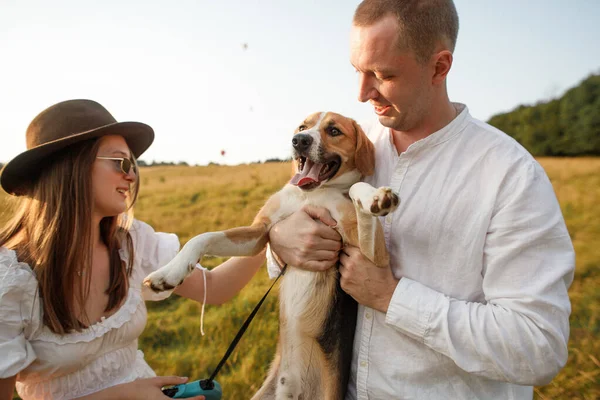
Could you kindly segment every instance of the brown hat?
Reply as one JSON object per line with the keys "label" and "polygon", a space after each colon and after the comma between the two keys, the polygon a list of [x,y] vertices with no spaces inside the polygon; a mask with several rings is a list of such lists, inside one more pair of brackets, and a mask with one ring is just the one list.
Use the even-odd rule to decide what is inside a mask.
{"label": "brown hat", "polygon": [[117,122],[113,116],[99,103],[89,100],[69,100],[54,105],[41,112],[30,124],[26,132],[27,151],[20,154],[6,164],[0,174],[0,184],[7,193],[15,195],[23,195],[26,189],[35,179],[42,163],[48,159],[52,154],[72,144],[85,140],[113,134],[123,136],[136,159],[150,146],[154,138],[154,131],[150,126],[137,122]]}

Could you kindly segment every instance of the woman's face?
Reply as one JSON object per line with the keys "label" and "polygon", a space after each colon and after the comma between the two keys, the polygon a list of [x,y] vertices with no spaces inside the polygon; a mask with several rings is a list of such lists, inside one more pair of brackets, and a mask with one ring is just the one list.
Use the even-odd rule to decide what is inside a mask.
{"label": "woman's face", "polygon": [[[123,136],[113,135],[101,137],[96,160],[94,162],[92,169],[93,212],[95,217],[101,219],[105,217],[116,216],[126,211],[128,206],[128,197],[131,195],[130,190],[137,177],[133,167],[133,159],[129,148]],[[132,165],[128,173],[123,172],[121,166],[121,160],[112,160],[100,158],[100,157],[113,158],[124,158],[130,160]]]}

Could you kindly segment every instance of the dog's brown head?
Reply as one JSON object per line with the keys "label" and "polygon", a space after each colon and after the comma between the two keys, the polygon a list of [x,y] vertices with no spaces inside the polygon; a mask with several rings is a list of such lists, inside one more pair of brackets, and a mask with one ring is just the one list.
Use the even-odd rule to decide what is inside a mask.
{"label": "dog's brown head", "polygon": [[363,176],[372,175],[374,168],[374,146],[360,127],[354,120],[332,112],[320,112],[309,115],[296,129],[292,140],[294,164],[296,173],[290,182],[303,190],[311,190],[321,186],[336,186],[349,187]]}

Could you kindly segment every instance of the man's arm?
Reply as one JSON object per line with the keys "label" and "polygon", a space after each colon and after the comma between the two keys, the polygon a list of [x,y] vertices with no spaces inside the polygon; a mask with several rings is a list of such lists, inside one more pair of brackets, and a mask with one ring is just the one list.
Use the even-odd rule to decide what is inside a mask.
{"label": "man's arm", "polygon": [[[487,234],[484,251],[483,289],[486,303],[469,302],[449,297],[409,278],[401,278],[395,287],[386,313],[386,322],[397,329],[400,334],[405,334],[450,358],[464,371],[492,379],[524,385],[546,385],[566,363],[569,326],[570,303],[567,291],[573,279],[574,265],[573,247],[550,182],[537,162],[532,162],[520,177],[507,184],[499,197]],[[363,265],[369,260],[342,255],[342,287],[361,303],[377,309],[377,302],[372,294],[390,292],[387,284],[375,285],[377,278],[357,278],[347,272],[346,264],[363,264],[355,270],[369,271],[375,268]],[[367,282],[374,287],[360,292],[357,282]]]}

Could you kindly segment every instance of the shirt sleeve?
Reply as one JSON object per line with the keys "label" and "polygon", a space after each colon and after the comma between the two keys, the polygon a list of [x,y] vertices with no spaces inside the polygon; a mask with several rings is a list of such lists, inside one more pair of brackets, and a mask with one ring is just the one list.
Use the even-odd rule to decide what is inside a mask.
{"label": "shirt sleeve", "polygon": [[[146,276],[163,266],[173,259],[180,249],[179,237],[172,233],[156,232],[150,225],[138,220],[134,220],[130,232],[134,245],[134,261],[135,265],[140,267],[142,274],[140,284]],[[160,293],[155,293],[148,289],[143,289],[142,293],[144,300],[161,300],[169,296],[173,290]]]}
{"label": "shirt sleeve", "polygon": [[278,277],[280,273],[282,268],[276,260],[272,253],[271,249],[269,244],[267,244],[266,256],[267,264],[267,270],[268,274],[271,279],[274,279]]}
{"label": "shirt sleeve", "polygon": [[386,316],[386,322],[405,334],[452,359],[463,370],[486,378],[524,385],[543,385],[548,383],[566,363],[569,332],[569,316],[571,308],[567,291],[573,279],[575,260],[573,247],[551,184],[540,165],[532,160],[518,177],[507,183],[499,194],[489,227],[483,251],[483,289],[486,303],[467,302],[449,297],[410,279],[402,278],[395,291]]}
{"label": "shirt sleeve", "polygon": [[18,374],[33,362],[36,358],[35,352],[28,339],[32,329],[39,317],[37,295],[37,281],[30,270],[20,267],[18,263],[10,262],[0,254],[0,355],[0,378],[8,378]]}

